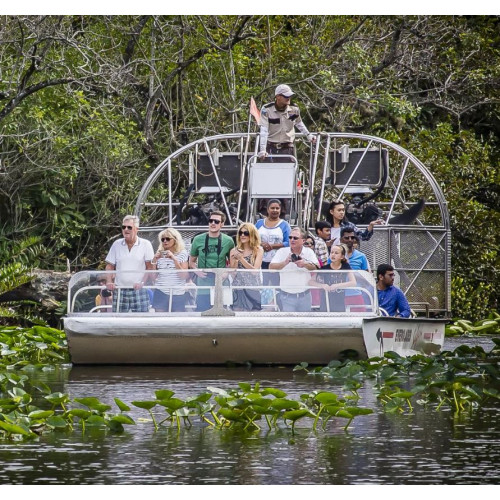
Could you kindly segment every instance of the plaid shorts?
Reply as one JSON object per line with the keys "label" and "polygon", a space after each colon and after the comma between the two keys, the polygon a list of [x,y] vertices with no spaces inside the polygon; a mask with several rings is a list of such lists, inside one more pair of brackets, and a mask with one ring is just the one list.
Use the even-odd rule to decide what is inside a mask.
{"label": "plaid shorts", "polygon": [[[115,291],[113,295],[113,312],[148,312],[149,310],[150,302],[149,295],[146,289],[134,290],[136,289],[121,289]],[[119,310],[117,307],[118,294],[120,297]]]}

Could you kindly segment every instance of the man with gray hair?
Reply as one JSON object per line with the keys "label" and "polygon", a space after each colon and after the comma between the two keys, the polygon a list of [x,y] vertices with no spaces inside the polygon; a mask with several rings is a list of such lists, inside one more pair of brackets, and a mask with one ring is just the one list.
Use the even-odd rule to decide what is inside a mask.
{"label": "man with gray hair", "polygon": [[106,271],[116,271],[116,273],[110,273],[106,275],[106,286],[109,291],[117,290],[113,295],[113,312],[149,312],[149,293],[142,287],[148,283],[149,277],[144,271],[154,269],[152,262],[154,255],[154,251],[152,245],[148,240],[138,237],[139,221],[138,216],[128,215],[124,217],[121,228],[123,237],[114,242],[106,257]]}
{"label": "man with gray hair", "polygon": [[[258,156],[261,160],[271,155],[294,155],[294,150],[293,145],[295,138],[295,126],[301,132],[306,135],[310,142],[315,143],[317,138],[310,133],[302,121],[299,108],[290,104],[291,98],[294,94],[289,86],[284,84],[279,84],[275,90],[275,102],[264,105],[261,111],[260,120],[260,148]],[[289,158],[277,158],[271,161],[278,162],[289,162]]]}
{"label": "man with gray hair", "polygon": [[290,246],[280,248],[273,257],[268,269],[273,269],[280,270],[280,292],[279,296],[281,304],[280,310],[290,312],[310,312],[312,303],[309,289],[310,271],[318,270],[319,266],[317,258],[313,250],[304,246],[304,241],[308,234],[298,226],[292,229],[289,237],[290,241]]}

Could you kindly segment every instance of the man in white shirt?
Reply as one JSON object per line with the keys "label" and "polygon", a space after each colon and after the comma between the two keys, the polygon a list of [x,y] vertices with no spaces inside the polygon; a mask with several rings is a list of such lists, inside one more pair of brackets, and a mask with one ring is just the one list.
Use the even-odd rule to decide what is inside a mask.
{"label": "man in white shirt", "polygon": [[139,221],[137,216],[128,215],[123,218],[122,229],[123,238],[116,240],[111,247],[106,258],[106,271],[116,271],[116,273],[110,273],[106,275],[106,286],[108,290],[118,290],[113,295],[113,312],[148,312],[150,303],[148,291],[142,287],[148,282],[148,276],[144,271],[153,269],[154,249],[148,240],[138,237]]}
{"label": "man in white shirt", "polygon": [[305,231],[295,226],[292,230],[289,237],[291,246],[278,249],[269,266],[269,269],[273,269],[280,270],[280,288],[281,310],[288,312],[309,312],[311,309],[311,297],[308,283],[311,278],[311,271],[315,271],[320,267],[316,256],[313,250],[304,246],[304,242],[307,236]]}

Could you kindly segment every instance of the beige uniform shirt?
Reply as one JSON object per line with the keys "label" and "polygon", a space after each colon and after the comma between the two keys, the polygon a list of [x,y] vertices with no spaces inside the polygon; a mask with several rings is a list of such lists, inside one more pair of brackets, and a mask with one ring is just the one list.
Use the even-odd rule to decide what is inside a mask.
{"label": "beige uniform shirt", "polygon": [[298,107],[293,105],[289,105],[282,111],[277,110],[274,103],[264,105],[261,111],[260,124],[260,151],[266,151],[266,146],[268,141],[274,143],[293,143],[295,138],[295,132],[294,127],[304,134],[309,135],[309,131],[303,123],[300,115],[300,111]]}

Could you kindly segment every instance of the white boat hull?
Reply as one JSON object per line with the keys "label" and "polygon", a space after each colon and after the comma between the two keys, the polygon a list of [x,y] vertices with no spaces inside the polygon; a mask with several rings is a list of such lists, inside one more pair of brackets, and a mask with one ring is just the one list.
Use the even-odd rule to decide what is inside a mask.
{"label": "white boat hull", "polygon": [[147,314],[115,315],[111,314],[72,316],[63,319],[73,364],[246,364],[296,364],[305,361],[311,364],[324,364],[347,355],[363,359],[393,350],[404,356],[418,352],[438,352],[444,340],[444,330],[445,320],[378,318],[286,315],[259,316],[255,315],[217,316],[155,315]]}

